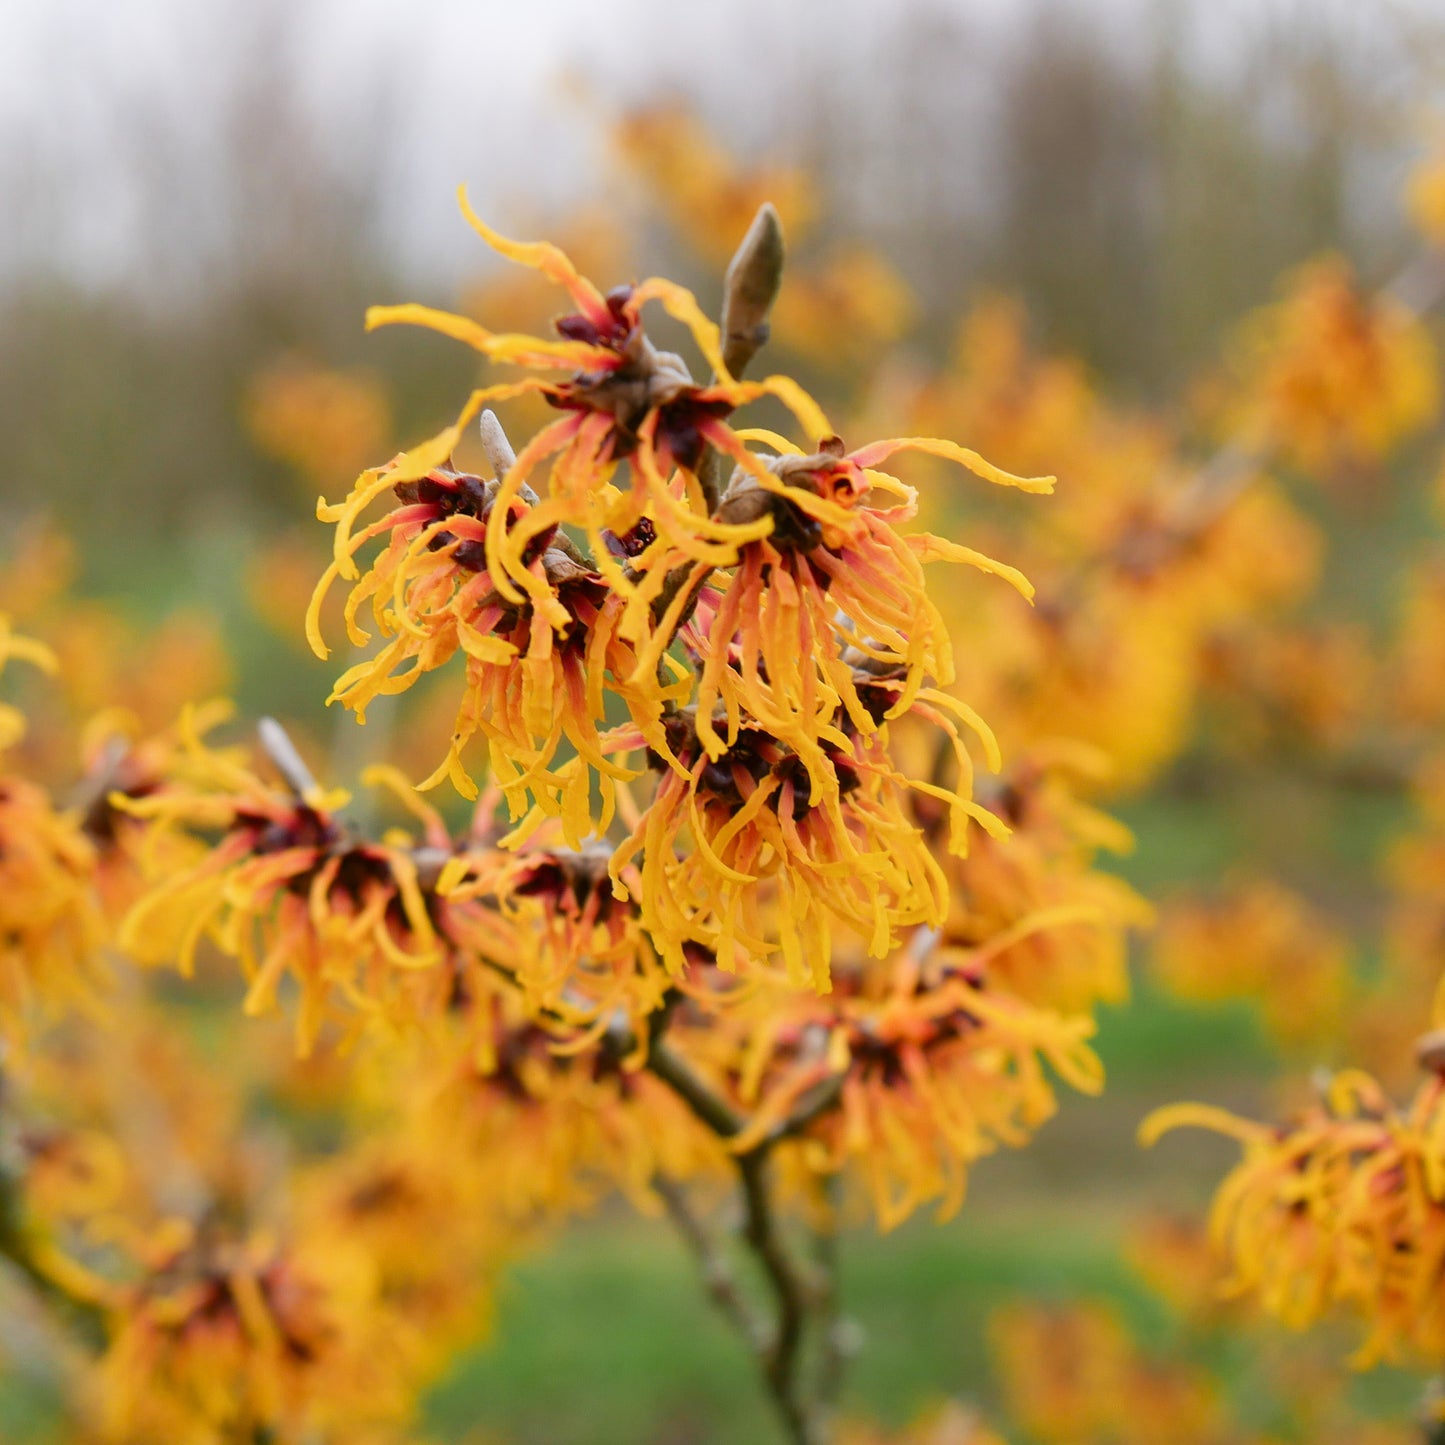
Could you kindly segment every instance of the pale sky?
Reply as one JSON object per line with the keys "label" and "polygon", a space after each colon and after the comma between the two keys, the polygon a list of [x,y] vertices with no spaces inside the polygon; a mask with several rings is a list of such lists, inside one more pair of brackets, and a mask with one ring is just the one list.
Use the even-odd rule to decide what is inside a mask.
{"label": "pale sky", "polygon": [[[869,74],[899,13],[943,13],[978,33],[981,60],[1040,10],[1072,11],[1122,50],[1174,18],[1189,26],[1200,64],[1227,64],[1245,30],[1264,12],[1258,0],[480,0],[145,0],[0,0],[0,197],[8,220],[0,237],[0,266],[52,263],[100,282],[125,266],[146,202],[134,177],[150,168],[147,184],[181,204],[188,188],[203,195],[217,87],[244,81],[232,74],[237,33],[284,15],[317,142],[350,157],[362,148],[385,200],[391,238],[405,262],[456,274],[474,261],[470,240],[456,223],[452,195],[458,181],[467,181],[480,205],[503,216],[523,197],[535,210],[560,205],[603,173],[597,117],[607,105],[703,75],[704,109],[736,145],[766,145],[779,97],[804,58],[836,69],[839,86],[866,108]],[[1329,11],[1365,28],[1393,0],[1276,0],[1278,13]],[[563,79],[585,76],[591,104]],[[979,76],[962,74],[957,86],[981,88]],[[1424,14],[1439,0],[1411,0]]]}

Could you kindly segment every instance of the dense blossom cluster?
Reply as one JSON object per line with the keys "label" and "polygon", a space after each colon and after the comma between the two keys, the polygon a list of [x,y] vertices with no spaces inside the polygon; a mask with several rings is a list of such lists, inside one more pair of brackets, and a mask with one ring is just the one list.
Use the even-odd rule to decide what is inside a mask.
{"label": "dense blossom cluster", "polygon": [[[66,1445],[408,1445],[419,1395],[485,1326],[496,1271],[547,1228],[613,1197],[678,1223],[718,1304],[741,1328],[787,1431],[802,1444],[999,1445],[973,1412],[949,1405],[898,1433],[834,1418],[846,1330],[826,1262],[846,1221],[891,1229],[928,1206],[953,1215],[980,1158],[1028,1143],[1067,1091],[1096,1094],[1095,1010],[1128,997],[1127,940],[1154,912],[1106,863],[1134,839],[1099,803],[1155,779],[1203,736],[1231,759],[1345,763],[1371,787],[1411,781],[1420,818],[1394,846],[1378,977],[1323,901],[1258,877],[1164,903],[1151,979],[1192,1002],[1250,998],[1289,1050],[1366,1058],[1392,1089],[1421,1029],[1442,1026],[1441,565],[1428,554],[1409,572],[1390,645],[1315,612],[1328,532],[1270,473],[1303,472],[1347,493],[1436,415],[1436,358],[1417,310],[1320,261],[1244,328],[1194,418],[1167,421],[1108,405],[1080,365],[1031,352],[1020,310],[1001,297],[977,304],[935,376],[884,375],[875,364],[914,304],[903,281],[870,252],[823,245],[778,297],[782,218],[804,234],[820,204],[798,172],[736,165],[677,110],[634,115],[616,148],[681,235],[713,262],[752,218],[714,323],[687,289],[658,277],[603,290],[571,259],[616,272],[625,243],[613,215],[574,227],[578,248],[510,241],[463,211],[517,277],[476,287],[462,315],[409,304],[373,308],[369,326],[416,325],[471,346],[487,370],[451,427],[390,457],[391,411],[375,379],[286,359],[257,376],[242,409],[257,448],[320,489],[330,556],[294,535],[257,560],[250,582],[265,621],[284,625],[301,591],[311,649],[350,642],[329,698],[356,717],[330,764],[359,790],[321,787],[319,735],[263,722],[258,749],[226,735],[226,661],[208,624],[182,614],[141,640],[102,609],[65,596],[68,544],[50,531],[20,537],[0,587],[0,665],[8,698],[22,662],[40,671],[0,707],[0,1022],[8,1105],[0,1122],[0,1252],[77,1341],[63,1356]],[[1419,1045],[1428,1077],[1402,1109],[1370,1075],[1344,1071],[1283,1127],[1180,1104],[1147,1127],[1203,1124],[1243,1145],[1213,1212],[1231,1295],[1299,1327],[1341,1309],[1364,1322],[1362,1358],[1438,1359],[1445,1348],[1445,1135],[1439,1034]],[[1009,1412],[1026,1438],[1065,1445],[1374,1440],[1338,1402],[1301,1412],[1282,1438],[1240,1423],[1208,1371],[1142,1351],[1113,1311],[999,1314],[993,1336]],[[1133,1252],[1184,1330],[1229,1318],[1198,1237],[1178,1227],[1139,1230]],[[789,374],[743,379],[773,324],[773,345],[816,375],[863,377],[840,428]],[[731,1197],[763,1287],[740,1284],[709,1232]],[[1421,229],[1438,241],[1439,176],[1427,169],[1411,192]],[[1204,468],[1184,458],[1184,426],[1229,442]],[[1060,495],[1038,505],[958,481],[958,468],[1001,489]]]}

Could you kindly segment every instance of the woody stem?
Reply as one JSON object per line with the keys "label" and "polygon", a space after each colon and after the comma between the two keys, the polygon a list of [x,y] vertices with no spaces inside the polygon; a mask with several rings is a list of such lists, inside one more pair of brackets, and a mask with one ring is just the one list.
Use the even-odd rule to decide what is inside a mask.
{"label": "woody stem", "polygon": [[[820,1280],[787,1241],[773,1189],[771,1154],[777,1143],[794,1135],[838,1102],[840,1085],[831,1080],[804,1096],[796,1112],[753,1147],[732,1155],[739,1177],[744,1214],[740,1238],[757,1261],[774,1304],[766,1326],[748,1309],[720,1251],[711,1242],[678,1187],[669,1180],[655,1181],[669,1214],[700,1263],[709,1292],[757,1357],[764,1381],[792,1445],[825,1445],[828,1393],[836,1387],[827,1369],[818,1390],[809,1392],[803,1374],[803,1346],[811,1324],[831,1328],[834,1293],[832,1280]],[[695,1071],[665,1036],[673,1009],[664,1006],[650,1019],[647,1069],[674,1092],[699,1120],[724,1142],[742,1132],[747,1121]],[[831,1346],[824,1340],[825,1360]],[[830,1272],[836,1261],[829,1255]]]}

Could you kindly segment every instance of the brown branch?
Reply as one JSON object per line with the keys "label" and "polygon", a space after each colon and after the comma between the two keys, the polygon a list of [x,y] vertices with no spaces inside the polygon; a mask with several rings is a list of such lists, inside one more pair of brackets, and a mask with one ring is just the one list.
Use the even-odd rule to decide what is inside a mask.
{"label": "brown branch", "polygon": [[1418,1418],[1424,1445],[1445,1445],[1445,1377],[1437,1376],[1428,1383],[1425,1389]]}
{"label": "brown branch", "polygon": [[705,1287],[720,1310],[757,1356],[764,1357],[772,1344],[771,1331],[767,1323],[757,1314],[740,1287],[723,1250],[693,1210],[682,1186],[668,1176],[659,1174],[652,1179],[652,1187],[663,1201],[670,1218],[695,1255]]}
{"label": "brown branch", "polygon": [[839,1213],[840,1176],[834,1172],[822,1180],[823,1202],[827,1212],[826,1222],[816,1231],[814,1245],[814,1265],[819,1281],[818,1311],[823,1329],[818,1366],[816,1398],[825,1411],[832,1411],[840,1397],[848,1362],[857,1352],[861,1332],[856,1324],[842,1314],[840,1300]]}
{"label": "brown branch", "polygon": [[700,1121],[721,1138],[728,1139],[739,1134],[747,1122],[735,1109],[692,1070],[691,1066],[660,1036],[650,1042],[645,1067],[676,1094]]}
{"label": "brown branch", "polygon": [[818,1290],[797,1265],[782,1235],[772,1195],[770,1157],[768,1151],[754,1151],[738,1157],[745,1210],[743,1237],[756,1255],[774,1297],[776,1312],[775,1335],[763,1361],[765,1379],[793,1445],[821,1445],[823,1427],[819,1413],[806,1397],[800,1372],[801,1348],[809,1315],[820,1295]]}
{"label": "brown branch", "polygon": [[[811,1318],[831,1319],[833,1288],[825,1281],[820,1283],[792,1252],[782,1230],[772,1190],[771,1153],[776,1144],[801,1132],[840,1101],[843,1077],[836,1074],[803,1095],[793,1112],[754,1146],[733,1156],[740,1180],[744,1209],[742,1238],[758,1262],[774,1302],[773,1327],[763,1331],[748,1327],[743,1331],[758,1357],[765,1382],[792,1445],[821,1445],[826,1438],[826,1401],[809,1393],[803,1375],[803,1346]],[[645,1067],[679,1097],[694,1115],[721,1139],[735,1138],[747,1126],[747,1119],[693,1070],[689,1062],[669,1043],[666,1034],[682,995],[674,994],[648,1019],[648,1051]],[[673,1218],[693,1249],[703,1259],[690,1219]],[[718,1302],[738,1321],[733,1302]],[[618,1043],[634,1044],[630,1030],[623,1026],[628,1038]],[[716,1300],[719,1286],[708,1283]]]}

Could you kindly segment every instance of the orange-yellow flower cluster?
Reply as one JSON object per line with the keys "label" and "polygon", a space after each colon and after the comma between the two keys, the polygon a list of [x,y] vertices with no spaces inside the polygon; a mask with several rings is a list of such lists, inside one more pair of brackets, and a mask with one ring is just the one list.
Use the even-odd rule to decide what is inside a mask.
{"label": "orange-yellow flower cluster", "polygon": [[1445,1264],[1445,1082],[1432,1076],[1405,1109],[1396,1108],[1373,1079],[1357,1071],[1335,1075],[1324,1098],[1281,1127],[1250,1122],[1213,1107],[1182,1103],[1154,1112],[1140,1135],[1149,1144],[1170,1129],[1193,1124],[1239,1140],[1244,1155],[1220,1186],[1212,1211],[1210,1234],[1232,1269],[1226,1290],[1254,1298],[1265,1312],[1299,1330],[1336,1311],[1357,1317],[1365,1334],[1354,1361],[1362,1366],[1386,1359],[1437,1359],[1445,1345],[1445,1307],[1437,1284]]}

